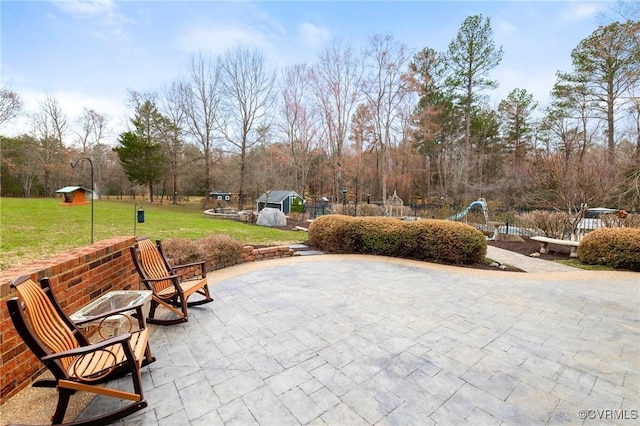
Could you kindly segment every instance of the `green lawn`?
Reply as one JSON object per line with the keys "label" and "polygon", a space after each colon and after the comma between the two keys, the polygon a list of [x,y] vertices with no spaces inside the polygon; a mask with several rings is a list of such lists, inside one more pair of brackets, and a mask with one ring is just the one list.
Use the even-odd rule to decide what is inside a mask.
{"label": "green lawn", "polygon": [[[258,245],[277,245],[304,242],[308,233],[300,231],[287,231],[243,223],[232,220],[208,218],[204,216],[198,199],[179,205],[148,203],[137,200],[102,200],[94,200],[94,242],[117,236],[134,236],[134,222],[136,230],[135,235],[147,235],[154,239],[182,238],[195,239],[212,234],[224,234],[234,237],[243,244]],[[0,198],[0,270],[51,256],[59,252],[90,244],[91,240],[91,206],[60,206],[60,199],[42,199]],[[135,202],[145,210],[145,223],[135,223],[136,213]]]}

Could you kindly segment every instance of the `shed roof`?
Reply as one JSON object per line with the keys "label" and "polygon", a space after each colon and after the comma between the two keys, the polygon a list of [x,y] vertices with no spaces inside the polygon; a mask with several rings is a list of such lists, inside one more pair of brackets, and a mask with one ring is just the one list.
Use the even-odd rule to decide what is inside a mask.
{"label": "shed roof", "polygon": [[[289,190],[273,190],[269,192],[268,198],[269,202],[274,203],[280,203],[290,196],[296,196],[302,198],[295,191]],[[266,193],[261,194],[257,201],[258,202],[267,202],[267,191]]]}
{"label": "shed roof", "polygon": [[80,186],[67,186],[55,191],[57,193],[71,193],[81,189],[82,190],[90,192],[92,192],[91,190]]}

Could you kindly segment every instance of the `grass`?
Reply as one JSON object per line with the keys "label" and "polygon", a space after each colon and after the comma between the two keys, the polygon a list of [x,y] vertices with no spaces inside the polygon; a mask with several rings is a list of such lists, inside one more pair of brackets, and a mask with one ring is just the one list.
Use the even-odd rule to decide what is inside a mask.
{"label": "grass", "polygon": [[[94,200],[94,242],[113,237],[134,235],[134,224],[136,216],[136,203],[145,210],[145,223],[135,223],[136,235],[147,235],[154,239],[184,238],[195,239],[212,234],[226,234],[247,245],[279,245],[304,242],[308,233],[300,231],[289,231],[243,223],[227,219],[208,218],[204,216],[199,199],[191,198],[189,202],[171,206],[168,202],[150,204],[140,200]],[[54,254],[91,243],[91,206],[60,206],[60,199],[46,199],[0,198],[0,269],[5,269],[48,257]]]}
{"label": "grass", "polygon": [[612,267],[603,265],[593,265],[582,263],[579,259],[573,258],[574,259],[558,260],[555,261],[559,263],[568,266],[579,268],[586,270],[607,271],[615,271],[616,269]]}

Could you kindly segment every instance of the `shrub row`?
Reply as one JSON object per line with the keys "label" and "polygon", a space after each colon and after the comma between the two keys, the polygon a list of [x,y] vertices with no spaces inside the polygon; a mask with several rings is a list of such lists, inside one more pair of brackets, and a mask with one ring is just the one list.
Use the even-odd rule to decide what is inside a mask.
{"label": "shrub row", "polygon": [[309,227],[309,240],[321,250],[332,253],[351,253],[381,255],[452,264],[473,264],[482,263],[486,254],[487,245],[485,236],[481,232],[470,226],[459,222],[440,220],[423,220],[408,222],[394,218],[380,217],[353,217],[341,215],[326,215],[314,220]]}
{"label": "shrub row", "polygon": [[590,232],[582,239],[578,248],[578,254],[580,261],[587,264],[604,265],[621,269],[629,269],[635,271],[640,271],[640,228],[600,228]]}

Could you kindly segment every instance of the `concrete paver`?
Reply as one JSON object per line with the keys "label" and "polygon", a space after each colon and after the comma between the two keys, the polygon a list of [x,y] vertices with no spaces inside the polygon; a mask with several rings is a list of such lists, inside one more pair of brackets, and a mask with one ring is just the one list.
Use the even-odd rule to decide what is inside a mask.
{"label": "concrete paver", "polygon": [[[148,408],[123,420],[119,424],[257,424],[266,425],[329,424],[394,424],[583,424],[578,410],[614,409],[618,415],[637,416],[640,378],[640,282],[638,273],[571,270],[524,273],[472,270],[405,260],[363,256],[335,256],[328,255],[291,258],[238,266],[210,274],[214,303],[191,308],[188,323],[154,329],[150,341],[157,362],[142,369]],[[106,399],[98,396],[81,415],[89,416],[104,409]],[[601,417],[596,423],[625,423]]]}

